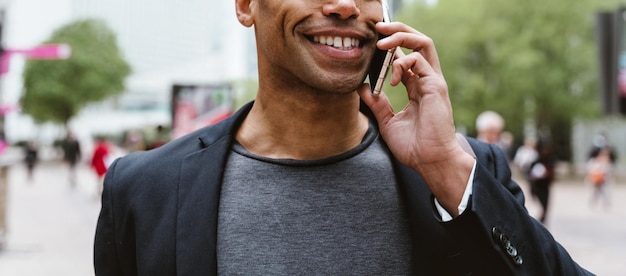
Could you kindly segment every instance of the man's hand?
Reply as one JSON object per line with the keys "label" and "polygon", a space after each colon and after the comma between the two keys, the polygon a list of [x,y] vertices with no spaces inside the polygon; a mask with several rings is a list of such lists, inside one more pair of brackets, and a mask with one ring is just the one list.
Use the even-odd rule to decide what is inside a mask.
{"label": "man's hand", "polygon": [[400,50],[396,50],[396,58],[392,65],[391,84],[395,86],[402,82],[407,90],[409,103],[402,111],[395,113],[386,95],[382,93],[376,97],[372,95],[368,85],[361,86],[358,93],[373,112],[379,124],[381,135],[396,158],[422,175],[437,199],[447,211],[454,216],[458,215],[457,207],[464,191],[474,162],[473,157],[466,153],[457,142],[452,108],[448,95],[448,89],[440,67],[438,56],[432,39],[403,23],[396,22],[392,23],[378,23],[376,27],[379,32],[389,36],[379,41],[376,45],[381,49],[386,50],[398,46],[413,51],[406,55]]}

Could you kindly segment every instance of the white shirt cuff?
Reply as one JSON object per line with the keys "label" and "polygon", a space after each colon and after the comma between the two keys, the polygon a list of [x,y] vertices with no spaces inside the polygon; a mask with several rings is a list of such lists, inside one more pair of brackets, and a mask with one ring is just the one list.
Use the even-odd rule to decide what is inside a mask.
{"label": "white shirt cuff", "polygon": [[[471,173],[469,177],[468,182],[460,203],[458,207],[457,207],[459,215],[463,213],[467,207],[470,194],[471,196],[475,171],[476,167],[476,161],[475,159]],[[453,218],[440,204],[435,197],[435,205],[441,217],[442,221],[447,222],[452,220]]]}

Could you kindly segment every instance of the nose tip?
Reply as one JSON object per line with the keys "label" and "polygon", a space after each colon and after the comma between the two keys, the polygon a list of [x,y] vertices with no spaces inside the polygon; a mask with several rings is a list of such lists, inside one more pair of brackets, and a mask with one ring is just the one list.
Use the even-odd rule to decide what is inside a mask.
{"label": "nose tip", "polygon": [[329,16],[335,16],[341,19],[345,20],[351,18],[355,18],[360,16],[360,11],[356,4],[354,0],[337,0],[323,6],[323,11],[324,15]]}

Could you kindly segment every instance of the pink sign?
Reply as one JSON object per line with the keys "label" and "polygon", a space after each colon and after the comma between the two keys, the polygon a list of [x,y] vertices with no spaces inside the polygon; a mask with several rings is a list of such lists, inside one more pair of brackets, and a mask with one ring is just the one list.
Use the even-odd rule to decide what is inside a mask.
{"label": "pink sign", "polygon": [[5,51],[14,54],[21,54],[30,59],[55,59],[53,60],[62,59],[66,59],[70,57],[71,53],[71,47],[66,44],[45,44],[29,49],[8,49]]}
{"label": "pink sign", "polygon": [[64,44],[45,44],[29,49],[6,49],[0,57],[0,74],[4,74],[8,72],[9,68],[9,61],[11,56],[16,54],[23,55],[29,59],[42,59],[51,60],[66,59],[71,56],[71,49],[70,45]]}

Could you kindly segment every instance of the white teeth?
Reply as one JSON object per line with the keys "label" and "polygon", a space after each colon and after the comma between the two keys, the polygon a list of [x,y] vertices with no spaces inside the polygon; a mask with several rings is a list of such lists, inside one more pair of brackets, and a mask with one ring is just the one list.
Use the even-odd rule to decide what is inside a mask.
{"label": "white teeth", "polygon": [[332,46],[334,45],[334,38],[332,37],[326,37],[326,43],[323,43],[330,46]]}
{"label": "white teeth", "polygon": [[347,37],[343,39],[343,47],[347,48],[352,47],[352,39]]}
{"label": "white teeth", "polygon": [[341,38],[342,37],[335,37],[333,41],[334,41],[334,42],[333,46],[337,48],[342,48],[343,46],[343,42]]}
{"label": "white teeth", "polygon": [[314,36],[313,38],[314,42],[334,47],[340,49],[349,49],[360,46],[360,42],[359,40],[355,38],[345,37],[341,37],[335,36],[337,37],[327,36]]}

